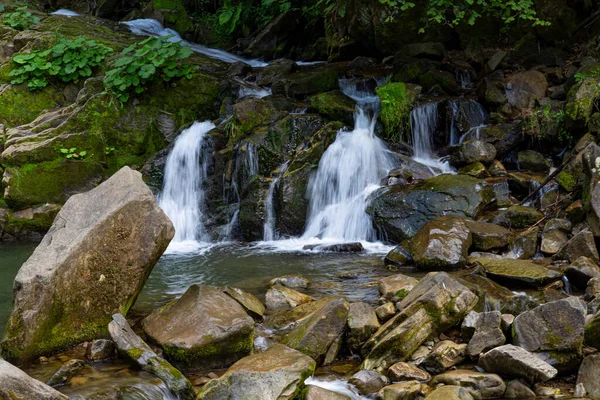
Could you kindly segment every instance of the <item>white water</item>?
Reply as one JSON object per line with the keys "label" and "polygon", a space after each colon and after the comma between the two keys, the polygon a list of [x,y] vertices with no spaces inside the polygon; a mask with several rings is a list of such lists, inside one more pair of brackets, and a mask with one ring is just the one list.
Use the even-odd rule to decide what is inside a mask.
{"label": "white water", "polygon": [[53,12],[49,15],[58,15],[62,16],[75,17],[80,16],[80,14],[71,10],[65,9],[60,9]]}
{"label": "white water", "polygon": [[338,379],[332,380],[325,380],[317,379],[311,376],[305,380],[305,384],[308,385],[317,386],[327,390],[331,391],[348,396],[353,400],[366,400],[370,398],[361,396],[357,389],[346,381]]}
{"label": "white water", "polygon": [[430,103],[419,107],[415,107],[410,113],[413,150],[413,159],[418,162],[434,169],[438,169],[445,173],[450,173],[454,172],[448,162],[441,161],[435,154],[433,150],[433,137],[437,129],[438,109],[438,103]]}
{"label": "white water", "polygon": [[262,98],[268,96],[272,94],[272,92],[270,88],[267,89],[263,88],[253,88],[245,86],[241,86],[238,93],[238,97],[239,99],[244,98]]}
{"label": "white water", "polygon": [[164,177],[164,187],[159,199],[159,204],[173,223],[175,230],[175,236],[168,249],[171,252],[181,252],[194,251],[206,246],[209,238],[202,221],[204,209],[204,192],[203,185],[207,179],[207,169],[210,162],[211,155],[205,144],[208,132],[215,127],[213,123],[209,121],[196,122],[189,128],[183,131],[177,138],[174,146],[167,159]]}
{"label": "white water", "polygon": [[274,205],[273,201],[275,190],[279,183],[281,177],[287,169],[289,161],[287,161],[279,167],[279,171],[276,177],[271,181],[267,197],[265,201],[265,209],[266,213],[265,220],[263,228],[263,241],[272,241],[276,239],[276,214]]}

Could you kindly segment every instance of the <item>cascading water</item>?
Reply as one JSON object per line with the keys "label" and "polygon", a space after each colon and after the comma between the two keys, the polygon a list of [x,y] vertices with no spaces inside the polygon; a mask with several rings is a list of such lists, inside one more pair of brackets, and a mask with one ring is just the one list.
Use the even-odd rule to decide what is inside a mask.
{"label": "cascading water", "polygon": [[447,162],[442,162],[435,154],[433,148],[433,137],[437,129],[438,111],[438,103],[430,103],[419,107],[415,107],[410,114],[413,149],[413,159],[422,164],[432,168],[432,171],[439,170],[443,173],[449,173],[454,172]]}
{"label": "cascading water", "polygon": [[276,239],[275,235],[276,219],[275,207],[273,202],[275,191],[279,183],[281,177],[287,169],[289,161],[287,161],[279,167],[279,171],[276,177],[272,180],[270,184],[268,194],[265,203],[265,220],[263,228],[263,241],[271,241]]}
{"label": "cascading water", "polygon": [[197,242],[207,242],[209,238],[202,221],[204,206],[204,190],[203,186],[207,178],[207,169],[211,159],[210,149],[206,140],[208,132],[215,127],[213,123],[209,121],[196,122],[189,128],[183,131],[177,138],[174,146],[166,161],[163,190],[159,198],[159,204],[173,223],[175,230],[175,236],[171,244],[170,249],[181,250],[190,246],[197,248]]}

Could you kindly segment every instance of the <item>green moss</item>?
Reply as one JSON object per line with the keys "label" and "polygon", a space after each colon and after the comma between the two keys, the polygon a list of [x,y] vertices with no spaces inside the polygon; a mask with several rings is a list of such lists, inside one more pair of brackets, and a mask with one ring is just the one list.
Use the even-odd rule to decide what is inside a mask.
{"label": "green moss", "polygon": [[43,110],[61,107],[68,103],[60,89],[53,87],[48,87],[42,90],[30,92],[25,85],[11,86],[4,90],[0,95],[0,108],[2,111],[0,119],[0,123],[4,124],[7,128],[18,126],[28,123],[34,120]]}
{"label": "green moss", "polygon": [[577,185],[577,178],[573,176],[570,172],[571,171],[562,170],[556,177],[556,181],[562,188],[568,192],[570,192],[574,190],[576,185]]}
{"label": "green moss", "polygon": [[174,27],[175,30],[181,34],[183,34],[194,29],[194,27],[183,5],[182,1],[178,0],[153,0],[154,9],[162,14],[168,25]]}
{"label": "green moss", "polygon": [[137,360],[143,355],[144,351],[144,350],[137,348],[132,348],[134,349],[127,350],[126,353],[129,358],[135,361]]}
{"label": "green moss", "polygon": [[396,141],[407,141],[406,135],[409,133],[410,113],[416,98],[416,92],[407,90],[406,84],[400,82],[396,82],[377,87],[376,92],[381,101],[381,106],[380,117],[385,129],[387,139],[393,139]]}

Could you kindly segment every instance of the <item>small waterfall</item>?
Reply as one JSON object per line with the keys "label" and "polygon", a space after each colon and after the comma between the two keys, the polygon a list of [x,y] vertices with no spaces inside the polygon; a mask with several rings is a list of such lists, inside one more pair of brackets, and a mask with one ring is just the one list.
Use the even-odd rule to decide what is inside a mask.
{"label": "small waterfall", "polygon": [[159,204],[173,223],[176,231],[173,243],[179,243],[203,241],[210,240],[202,221],[204,206],[204,192],[203,185],[207,178],[207,169],[211,159],[210,149],[207,142],[207,133],[215,127],[213,123],[209,121],[196,122],[189,128],[183,131],[177,138],[174,146],[166,161],[163,190],[159,198]]}
{"label": "small waterfall", "polygon": [[413,149],[413,159],[418,162],[431,168],[441,170],[441,173],[452,173],[454,171],[447,162],[441,161],[435,154],[433,147],[433,138],[437,130],[438,120],[438,107],[439,103],[430,103],[419,107],[415,107],[410,114]]}
{"label": "small waterfall", "polygon": [[340,87],[343,93],[356,100],[355,126],[353,131],[339,131],[335,141],[328,148],[320,160],[316,174],[311,177],[307,191],[310,202],[306,229],[302,237],[307,240],[313,238],[337,241],[371,241],[377,238],[370,218],[366,211],[368,195],[379,186],[380,181],[395,164],[387,146],[373,132],[379,105],[379,100],[377,96],[369,92],[358,90],[355,82],[351,80],[340,80]]}
{"label": "small waterfall", "polygon": [[450,101],[450,107],[452,115],[450,129],[450,141],[449,145],[452,146],[457,145],[459,140],[458,141],[458,136],[456,124],[456,120],[459,110],[458,102],[454,101]]}
{"label": "small waterfall", "polygon": [[245,98],[262,98],[271,95],[272,93],[271,89],[247,87],[248,86],[241,86],[238,93],[238,99]]}
{"label": "small waterfall", "polygon": [[276,177],[272,180],[270,184],[268,194],[265,203],[265,208],[266,214],[263,231],[263,241],[271,241],[276,239],[275,235],[276,221],[276,214],[274,205],[273,201],[275,190],[279,183],[281,177],[287,169],[289,161],[287,161],[279,167],[279,172]]}
{"label": "small waterfall", "polygon": [[455,77],[457,81],[460,85],[462,89],[467,89],[472,83],[472,76],[470,71],[468,70],[457,69],[455,73]]}
{"label": "small waterfall", "polygon": [[71,17],[76,17],[81,16],[80,14],[71,10],[65,9],[59,9],[49,14],[52,15],[57,15]]}

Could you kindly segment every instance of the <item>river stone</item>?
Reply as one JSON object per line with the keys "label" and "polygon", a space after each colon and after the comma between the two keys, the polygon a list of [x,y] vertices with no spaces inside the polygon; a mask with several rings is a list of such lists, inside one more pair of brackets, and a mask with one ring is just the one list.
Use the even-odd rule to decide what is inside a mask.
{"label": "river stone", "polygon": [[319,365],[324,363],[328,355],[331,348],[339,348],[338,341],[343,332],[347,322],[349,310],[349,303],[343,298],[332,298],[315,311],[308,317],[304,319],[291,331],[282,339],[282,343],[307,355],[313,358]]}
{"label": "river stone", "polygon": [[402,274],[396,274],[394,275],[380,279],[378,285],[379,293],[383,296],[389,299],[396,298],[401,300],[420,282],[416,279]]}
{"label": "river stone", "polygon": [[386,368],[397,362],[407,360],[418,347],[428,338],[460,323],[465,315],[476,305],[478,298],[467,288],[443,272],[434,272],[426,275],[397,306],[399,313],[383,325],[367,342],[363,347],[361,351],[364,357],[362,368],[367,369]]}
{"label": "river stone", "polygon": [[532,188],[536,188],[540,186],[545,181],[546,177],[544,174],[524,172],[510,172],[508,175],[508,183],[511,193],[521,196],[528,196],[532,192]]}
{"label": "river stone", "polygon": [[499,258],[487,258],[483,257],[474,259],[475,264],[484,272],[486,276],[502,284],[511,284],[539,287],[543,286],[551,282],[561,279],[562,274],[527,260],[519,260]]}
{"label": "river stone", "polygon": [[568,235],[572,229],[572,224],[569,220],[563,219],[551,219],[545,224],[542,237],[541,250],[544,253],[552,255],[558,253],[563,246],[568,242]]}
{"label": "river stone", "polygon": [[517,153],[517,158],[520,169],[529,171],[547,173],[551,167],[550,163],[541,153],[531,150],[525,150]]}
{"label": "river stone", "polygon": [[465,360],[467,353],[467,344],[457,344],[450,340],[443,340],[436,344],[420,365],[424,369],[433,374],[439,374],[459,364]]}
{"label": "river stone", "polygon": [[462,143],[456,151],[452,154],[451,161],[452,165],[458,167],[480,162],[478,163],[489,164],[496,158],[496,149],[492,144],[479,140],[469,140]]}
{"label": "river stone", "polygon": [[419,229],[429,221],[444,215],[451,215],[464,216],[472,218],[477,217],[494,198],[493,188],[483,181],[466,175],[452,175],[444,174],[410,185],[396,185],[378,189],[371,196],[371,202],[366,212],[373,218],[374,225],[382,236],[399,243],[415,235]]}
{"label": "river stone", "polygon": [[468,250],[472,243],[472,236],[468,226],[463,218],[451,216],[443,216],[427,223],[421,227],[411,241],[411,254],[417,269],[432,271],[430,270],[439,271],[460,269],[464,267],[466,263],[468,255]]}
{"label": "river stone", "polygon": [[375,312],[378,318],[381,322],[385,322],[392,318],[395,315],[396,311],[394,304],[390,302],[389,302],[380,306],[375,309]]}
{"label": "river stone", "polygon": [[512,399],[513,398],[519,399],[530,398],[534,398],[536,395],[530,388],[519,380],[516,379],[506,382],[506,389],[504,397]]}
{"label": "river stone", "polygon": [[293,308],[299,305],[314,301],[311,297],[289,288],[277,285],[267,291],[265,298],[267,309],[272,310],[279,310],[289,308]]}
{"label": "river stone", "polygon": [[394,382],[405,381],[411,381],[416,380],[422,382],[429,382],[431,379],[431,375],[425,371],[413,365],[409,364],[405,362],[399,362],[394,364],[389,368],[387,372],[387,376]]}
{"label": "river stone", "polygon": [[390,382],[387,377],[380,375],[377,371],[371,370],[361,370],[353,375],[348,381],[348,382],[356,387],[361,394],[365,395],[369,395],[377,392]]}
{"label": "river stone", "polygon": [[473,358],[478,356],[482,353],[504,344],[507,341],[501,328],[502,318],[500,311],[492,311],[490,312],[484,312],[479,314],[474,326],[475,331],[468,344],[467,354]]}
{"label": "river stone", "polygon": [[468,390],[459,386],[450,385],[446,385],[438,388],[428,395],[425,399],[428,400],[474,400],[473,396],[472,396]]}
{"label": "river stone", "polygon": [[379,328],[380,324],[373,308],[367,303],[360,302],[358,303],[350,303],[349,308],[347,325],[346,342],[349,348],[354,352],[358,352],[362,346]]}
{"label": "river stone", "polygon": [[586,300],[589,301],[594,299],[600,297],[600,277],[596,277],[589,280],[587,286],[585,296]]}
{"label": "river stone", "polygon": [[505,210],[500,212],[499,214],[494,217],[492,222],[510,229],[524,229],[528,228],[536,223],[544,217],[544,214],[532,207],[523,206],[515,205],[517,206],[512,206]]}
{"label": "river stone", "polygon": [[522,378],[532,383],[540,381],[543,382],[553,378],[557,375],[558,371],[553,367],[540,359],[531,353],[520,347],[508,344],[493,349],[481,355],[479,359],[478,366],[488,372],[503,375]]}
{"label": "river stone", "polygon": [[595,242],[594,235],[588,230],[583,230],[572,237],[559,251],[554,257],[556,259],[573,261],[582,256],[588,257],[595,262],[599,262],[599,257],[597,248]]}
{"label": "river stone", "polygon": [[329,390],[314,385],[308,384],[304,400],[353,400],[349,396]]}
{"label": "river stone", "polygon": [[580,393],[581,397],[587,396],[593,399],[600,399],[600,379],[597,378],[600,376],[600,352],[586,357],[581,364],[578,372],[577,381],[577,386],[582,385],[586,393]]}
{"label": "river stone", "polygon": [[505,384],[501,377],[495,374],[484,373],[468,370],[454,370],[435,376],[432,382],[433,385],[441,383],[447,385],[451,385],[463,387],[472,395],[474,399],[498,398],[503,396],[506,388]]}
{"label": "river stone", "polygon": [[519,110],[531,109],[533,107],[535,100],[540,99],[546,96],[546,92],[548,87],[548,83],[544,74],[536,70],[530,70],[528,71],[518,72],[508,77],[507,80],[505,92],[508,103]]}
{"label": "river stone", "polygon": [[280,285],[289,288],[307,288],[310,282],[308,279],[300,275],[285,275],[272,279],[268,285],[273,286]]}
{"label": "river stone", "polygon": [[201,390],[198,395],[198,400],[242,399],[247,400],[272,400],[293,399],[297,397],[303,388],[305,379],[313,374],[316,364],[314,360],[298,351],[289,348],[281,344],[273,344],[269,349],[262,353],[254,354],[241,359],[228,369],[220,378],[209,381]]}
{"label": "river stone", "polygon": [[409,252],[402,246],[397,246],[389,252],[384,259],[384,264],[392,266],[404,266],[412,264],[413,262],[412,258]]}
{"label": "river stone", "polygon": [[377,398],[383,400],[415,400],[421,398],[422,387],[422,383],[418,381],[413,380],[398,383],[386,386],[380,390],[377,394]]}
{"label": "river stone", "polygon": [[17,399],[56,400],[67,400],[68,397],[49,386],[27,375],[27,374],[0,357],[0,399],[4,399],[8,400]]}
{"label": "river stone", "polygon": [[85,367],[84,360],[72,359],[64,363],[52,376],[46,383],[48,385],[54,387],[61,386],[67,384],[79,371]]}
{"label": "river stone", "polygon": [[235,300],[249,313],[254,316],[263,317],[266,310],[264,305],[253,295],[238,288],[230,287],[225,287],[222,291],[231,297]]}
{"label": "river stone", "polygon": [[473,336],[476,330],[476,325],[480,315],[481,314],[475,311],[470,311],[465,317],[462,322],[461,327],[461,336],[464,341],[468,342]]}
{"label": "river stone", "polygon": [[204,369],[225,368],[251,352],[253,344],[254,321],[245,311],[240,304],[216,287],[201,285],[192,285],[181,298],[155,311],[142,321],[143,330],[149,338],[163,348],[165,354],[170,361],[178,365],[200,367]]}
{"label": "river stone", "polygon": [[89,340],[106,335],[106,328],[113,313],[126,313],[134,302],[153,268],[174,235],[173,225],[157,204],[154,196],[142,180],[139,172],[124,167],[92,191],[72,196],[61,209],[48,233],[19,271],[15,279],[13,309],[2,345],[2,353],[6,359],[22,362]]}
{"label": "river stone", "polygon": [[184,400],[191,400],[195,399],[195,393],[191,383],[187,379],[180,371],[175,368],[167,361],[160,357],[135,333],[126,320],[121,314],[115,314],[108,326],[109,333],[115,343],[120,354],[134,363],[144,370],[156,376],[162,380],[173,395]]}
{"label": "river stone", "polygon": [[600,269],[594,261],[587,257],[581,256],[574,261],[566,268],[565,273],[571,283],[579,288],[586,288],[589,280],[596,277],[600,277]]}
{"label": "river stone", "polygon": [[86,360],[91,361],[99,361],[111,358],[115,352],[115,345],[113,341],[104,339],[99,339],[93,341],[89,343],[86,349],[85,356]]}
{"label": "river stone", "polygon": [[477,221],[466,220],[466,223],[472,235],[472,249],[483,251],[497,250],[506,247],[509,243],[513,235],[509,230],[498,225],[490,223],[476,222]]}

